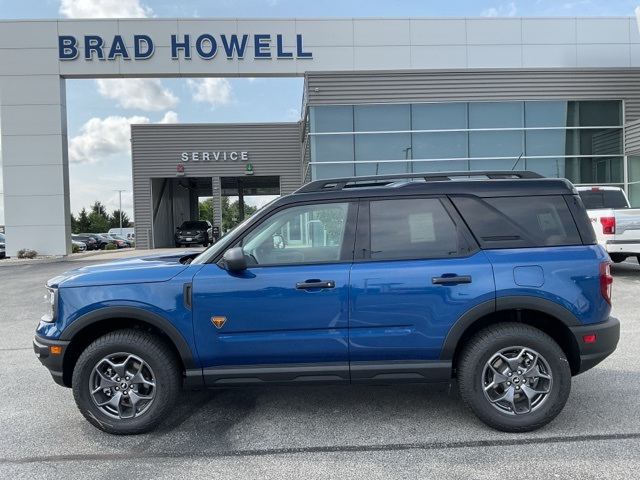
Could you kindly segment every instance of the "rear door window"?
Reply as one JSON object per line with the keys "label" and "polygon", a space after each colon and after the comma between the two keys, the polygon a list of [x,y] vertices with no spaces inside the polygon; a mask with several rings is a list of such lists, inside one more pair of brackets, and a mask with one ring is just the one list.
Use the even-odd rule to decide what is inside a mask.
{"label": "rear door window", "polygon": [[469,252],[469,247],[459,233],[455,223],[439,199],[435,198],[414,198],[410,199],[398,199],[370,201],[370,249],[365,258],[375,260],[415,259],[426,258],[440,258],[459,255],[461,243],[465,246],[465,253]]}

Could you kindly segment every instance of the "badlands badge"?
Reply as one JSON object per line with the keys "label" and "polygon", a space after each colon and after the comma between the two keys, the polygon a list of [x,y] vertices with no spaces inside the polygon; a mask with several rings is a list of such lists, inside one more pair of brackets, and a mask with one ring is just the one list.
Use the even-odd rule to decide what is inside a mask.
{"label": "badlands badge", "polygon": [[227,320],[226,317],[222,316],[218,317],[211,317],[211,320],[212,322],[218,329],[222,327],[226,321]]}

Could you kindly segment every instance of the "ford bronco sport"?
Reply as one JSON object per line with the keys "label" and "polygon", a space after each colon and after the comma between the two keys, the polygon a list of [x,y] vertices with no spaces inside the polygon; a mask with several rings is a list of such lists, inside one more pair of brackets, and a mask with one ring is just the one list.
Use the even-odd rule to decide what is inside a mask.
{"label": "ford bronco sport", "polygon": [[35,352],[58,384],[72,388],[77,407],[91,424],[111,434],[145,433],[159,424],[171,411],[184,382],[193,388],[283,384],[387,384],[397,382],[450,382],[456,378],[464,403],[487,425],[506,432],[530,431],[546,424],[560,413],[570,393],[571,377],[592,368],[615,350],[619,336],[619,321],[610,316],[611,288],[610,259],[597,240],[579,196],[569,180],[543,178],[531,172],[457,172],[363,177],[315,181],[269,204],[201,254],[142,257],[74,270],[47,281],[51,311],[39,322],[34,342]]}

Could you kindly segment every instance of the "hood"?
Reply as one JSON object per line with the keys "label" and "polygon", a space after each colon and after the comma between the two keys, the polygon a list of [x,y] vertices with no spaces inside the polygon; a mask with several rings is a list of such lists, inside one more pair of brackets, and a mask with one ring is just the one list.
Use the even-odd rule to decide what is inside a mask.
{"label": "hood", "polygon": [[189,267],[189,263],[182,263],[195,256],[201,252],[181,252],[174,254],[162,254],[131,257],[102,264],[87,266],[68,271],[49,280],[46,284],[52,287],[75,287],[120,284],[132,284],[162,282],[168,281]]}

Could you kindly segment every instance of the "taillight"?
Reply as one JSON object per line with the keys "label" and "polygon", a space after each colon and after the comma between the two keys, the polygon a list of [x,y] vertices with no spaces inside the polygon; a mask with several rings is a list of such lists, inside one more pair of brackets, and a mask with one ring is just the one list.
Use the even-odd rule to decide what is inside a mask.
{"label": "taillight", "polygon": [[602,226],[602,233],[605,234],[615,234],[615,217],[611,216],[613,217],[602,217],[600,218],[600,222]]}
{"label": "taillight", "polygon": [[601,293],[605,300],[611,305],[611,298],[613,277],[611,276],[610,269],[610,262],[606,261],[600,263],[599,270],[600,285]]}

